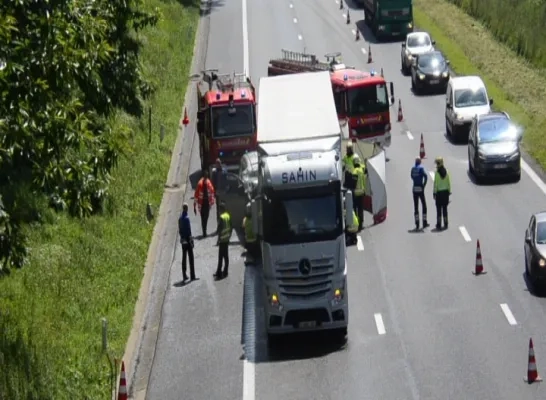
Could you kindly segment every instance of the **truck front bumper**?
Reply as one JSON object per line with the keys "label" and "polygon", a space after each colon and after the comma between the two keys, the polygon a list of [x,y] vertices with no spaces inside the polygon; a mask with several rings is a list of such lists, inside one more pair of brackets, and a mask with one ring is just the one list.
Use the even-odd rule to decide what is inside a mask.
{"label": "truck front bumper", "polygon": [[413,26],[413,22],[409,22],[390,22],[386,23],[386,22],[377,24],[377,36],[384,37],[405,37],[409,33],[413,32],[414,27]]}

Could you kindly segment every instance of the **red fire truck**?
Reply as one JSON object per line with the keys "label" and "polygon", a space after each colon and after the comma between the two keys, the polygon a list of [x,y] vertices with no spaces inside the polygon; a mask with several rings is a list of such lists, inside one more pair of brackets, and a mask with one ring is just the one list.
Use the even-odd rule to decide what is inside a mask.
{"label": "red fire truck", "polygon": [[202,74],[202,79],[197,83],[198,101],[199,109],[197,113],[197,131],[199,135],[199,145],[202,169],[208,169],[213,166],[218,157],[229,170],[237,169],[242,155],[256,149],[256,98],[255,89],[249,78],[243,73],[223,74],[217,74],[218,70],[204,70]]}
{"label": "red fire truck", "polygon": [[333,92],[339,120],[345,137],[354,141],[362,141],[372,143],[382,148],[390,146],[391,140],[390,106],[394,103],[394,85],[390,81],[390,97],[385,79],[374,71],[366,72],[357,70],[339,62],[340,53],[331,53],[326,55],[328,62],[320,62],[315,55],[311,54],[282,50],[282,58],[269,60],[268,76],[315,71],[330,71]]}

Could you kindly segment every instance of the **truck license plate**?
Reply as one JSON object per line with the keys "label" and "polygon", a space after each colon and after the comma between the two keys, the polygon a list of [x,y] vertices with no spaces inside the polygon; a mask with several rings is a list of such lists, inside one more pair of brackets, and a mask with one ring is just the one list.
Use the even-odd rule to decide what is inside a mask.
{"label": "truck license plate", "polygon": [[507,167],[507,164],[497,164],[493,166],[495,167],[493,168],[498,169],[502,169]]}
{"label": "truck license plate", "polygon": [[430,80],[430,84],[438,84],[439,82],[439,80]]}
{"label": "truck license plate", "polygon": [[299,323],[299,327],[302,328],[312,328],[316,327],[316,321],[303,321]]}

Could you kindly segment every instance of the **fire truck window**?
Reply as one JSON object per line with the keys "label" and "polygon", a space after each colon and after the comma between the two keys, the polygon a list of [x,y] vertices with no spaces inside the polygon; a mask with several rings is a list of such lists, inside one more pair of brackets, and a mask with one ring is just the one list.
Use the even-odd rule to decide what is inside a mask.
{"label": "fire truck window", "polygon": [[251,105],[237,105],[235,114],[229,115],[229,106],[221,107],[216,107],[212,108],[212,119],[213,137],[228,137],[253,134],[254,130],[253,111]]}
{"label": "fire truck window", "polygon": [[334,97],[336,108],[337,113],[340,114],[344,114],[345,112],[345,104],[344,100],[345,96],[345,91],[342,89],[338,87],[334,87]]}
{"label": "fire truck window", "polygon": [[381,112],[389,110],[389,106],[388,95],[386,85],[382,84],[379,84],[374,86],[364,86],[351,88],[348,93],[349,111],[349,115],[360,115],[368,113],[372,113]]}

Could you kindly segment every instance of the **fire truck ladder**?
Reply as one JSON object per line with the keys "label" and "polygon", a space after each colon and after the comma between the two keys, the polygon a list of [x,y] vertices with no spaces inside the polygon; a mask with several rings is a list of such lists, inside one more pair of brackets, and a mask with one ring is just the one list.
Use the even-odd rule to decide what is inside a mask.
{"label": "fire truck ladder", "polygon": [[325,55],[328,62],[322,62],[317,59],[316,55],[286,50],[282,50],[282,57],[278,59],[273,59],[269,62],[272,67],[294,72],[298,72],[331,71],[335,70],[337,65],[341,65],[338,59],[341,55],[341,52],[329,53]]}
{"label": "fire truck ladder", "polygon": [[233,91],[236,89],[242,89],[247,88],[253,91],[254,89],[249,77],[244,73],[234,73],[232,74],[218,74],[217,77],[216,83],[218,90],[223,91],[221,92]]}

